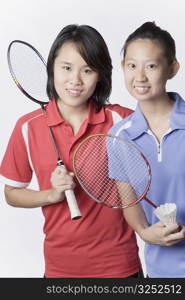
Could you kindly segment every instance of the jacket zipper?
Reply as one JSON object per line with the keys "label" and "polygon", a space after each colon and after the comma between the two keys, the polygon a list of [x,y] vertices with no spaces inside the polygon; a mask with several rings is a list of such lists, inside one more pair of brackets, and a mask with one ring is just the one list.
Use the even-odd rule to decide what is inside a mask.
{"label": "jacket zipper", "polygon": [[167,134],[171,132],[171,128],[169,128],[169,130],[162,136],[160,144],[157,139],[150,129],[148,129],[148,134],[152,135],[156,143],[157,147],[157,158],[158,162],[161,162],[162,160],[162,147],[163,139]]}

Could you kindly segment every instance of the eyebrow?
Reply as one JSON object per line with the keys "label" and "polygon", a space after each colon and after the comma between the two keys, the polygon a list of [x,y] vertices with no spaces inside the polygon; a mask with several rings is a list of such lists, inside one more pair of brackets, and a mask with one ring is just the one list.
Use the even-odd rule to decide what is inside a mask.
{"label": "eyebrow", "polygon": [[[143,60],[146,62],[156,61],[159,62],[160,60],[161,59],[150,58],[152,59]],[[126,58],[123,60],[132,61],[139,61],[137,59],[129,57],[130,58]]]}
{"label": "eyebrow", "polygon": [[[68,65],[74,65],[72,63],[65,61],[61,61],[58,63]],[[81,67],[86,67],[90,68],[88,64],[86,64]]]}
{"label": "eyebrow", "polygon": [[60,61],[61,64],[65,64],[70,65],[73,64],[65,61],[64,61]]}
{"label": "eyebrow", "polygon": [[[69,62],[65,61],[59,61],[59,64],[62,65],[72,66],[73,64]],[[91,69],[93,68],[89,67],[90,66],[86,64],[86,65],[81,66],[81,68],[87,68]]]}

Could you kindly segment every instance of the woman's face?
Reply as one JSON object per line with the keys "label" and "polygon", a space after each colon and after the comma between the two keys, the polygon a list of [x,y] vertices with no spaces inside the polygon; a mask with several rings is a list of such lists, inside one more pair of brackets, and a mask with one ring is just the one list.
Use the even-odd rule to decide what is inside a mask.
{"label": "woman's face", "polygon": [[59,97],[59,101],[68,106],[77,107],[86,105],[87,100],[91,97],[94,92],[96,85],[98,81],[98,73],[92,70],[87,64],[81,56],[78,51],[74,43],[70,42],[65,42],[59,50],[56,58],[54,64],[54,83],[56,91]]}
{"label": "woman's face", "polygon": [[171,67],[168,63],[164,53],[163,49],[158,42],[152,41],[148,39],[139,39],[134,41],[129,44],[126,50],[126,54],[123,62],[123,66],[125,82],[127,88],[130,94],[139,101],[161,99],[166,91],[166,82],[170,77],[171,71]]}

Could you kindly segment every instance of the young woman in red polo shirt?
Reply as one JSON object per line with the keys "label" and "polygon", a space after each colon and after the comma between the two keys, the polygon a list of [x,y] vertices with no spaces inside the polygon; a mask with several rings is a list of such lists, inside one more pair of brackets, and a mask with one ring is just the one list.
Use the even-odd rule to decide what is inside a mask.
{"label": "young woman in red polo shirt", "polygon": [[[51,48],[47,63],[48,80],[47,91],[50,101],[46,108],[46,115],[39,109],[20,118],[17,123],[10,139],[1,167],[1,177],[5,184],[5,194],[7,202],[12,206],[28,208],[41,207],[45,218],[44,230],[45,236],[44,246],[45,272],[45,277],[141,277],[141,266],[135,234],[125,221],[122,210],[114,210],[98,204],[87,195],[76,182],[72,170],[72,155],[76,146],[83,138],[94,133],[107,132],[115,122],[129,115],[132,111],[118,105],[112,105],[107,102],[111,91],[111,82],[112,68],[111,59],[105,42],[100,34],[92,27],[85,25],[67,25],[57,36]],[[64,191],[73,188],[82,216],[79,220],[71,221],[68,205],[66,201]],[[56,159],[48,132],[48,124],[52,128],[61,156],[68,171],[62,168],[56,167]],[[36,174],[40,190],[36,191],[28,188],[33,172]]]}

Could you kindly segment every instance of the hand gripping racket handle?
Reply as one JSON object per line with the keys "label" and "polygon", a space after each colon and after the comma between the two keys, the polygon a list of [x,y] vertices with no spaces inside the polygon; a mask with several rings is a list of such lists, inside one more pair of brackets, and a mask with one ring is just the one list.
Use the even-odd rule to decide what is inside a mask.
{"label": "hand gripping racket handle", "polygon": [[[66,198],[71,215],[71,219],[74,220],[81,218],[82,215],[79,209],[74,192],[73,190],[66,190],[65,193]],[[58,160],[57,165],[60,167],[62,167],[66,169],[66,168],[62,160]]]}

